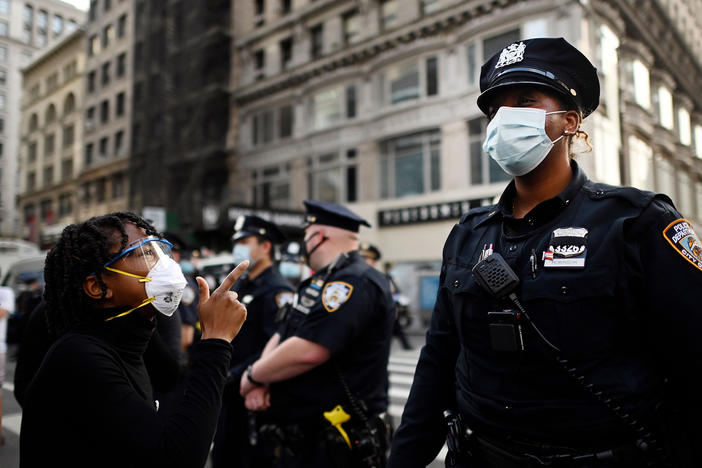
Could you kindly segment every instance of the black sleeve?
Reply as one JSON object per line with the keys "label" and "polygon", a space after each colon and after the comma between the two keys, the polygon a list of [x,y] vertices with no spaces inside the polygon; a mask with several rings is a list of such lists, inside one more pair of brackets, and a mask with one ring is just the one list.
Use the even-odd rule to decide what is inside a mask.
{"label": "black sleeve", "polygon": [[21,407],[24,403],[24,399],[27,388],[41,365],[43,359],[52,344],[54,340],[48,331],[45,312],[45,303],[42,301],[31,313],[20,343],[14,377],[14,396]]}
{"label": "black sleeve", "polygon": [[453,316],[450,298],[450,293],[444,285],[445,275],[445,263],[442,271],[437,299],[426,338],[426,343],[421,351],[409,397],[403,412],[401,423],[393,439],[388,468],[402,468],[425,467],[433,461],[445,441],[447,430],[443,417],[443,410],[455,407],[455,367],[460,347]]}
{"label": "black sleeve", "polygon": [[638,246],[637,271],[641,286],[635,289],[641,296],[642,311],[650,339],[652,349],[661,360],[661,368],[668,372],[670,399],[680,406],[682,428],[675,437],[682,435],[689,438],[689,445],[695,452],[695,460],[702,460],[702,449],[697,442],[702,436],[702,430],[699,423],[702,419],[702,405],[699,398],[702,372],[702,312],[700,308],[700,292],[702,288],[702,244],[699,236],[692,231],[692,224],[683,219],[681,214],[665,201],[655,200],[631,225],[628,235],[628,240]]}
{"label": "black sleeve", "polygon": [[164,342],[158,330],[156,330],[148,344],[144,354],[144,362],[154,389],[160,392],[167,392],[173,388],[181,376],[182,369],[179,360],[174,356],[172,351]]}
{"label": "black sleeve", "polygon": [[[71,416],[85,419],[78,422],[88,431],[99,431],[99,440],[128,454],[131,466],[148,468],[163,467],[188,467],[204,466],[209,452],[221,406],[222,393],[231,354],[231,344],[223,340],[209,339],[198,342],[193,346],[192,365],[181,396],[167,416],[156,411],[153,406],[136,392],[127,379],[114,356],[98,345],[86,346],[85,341],[54,348],[52,352],[58,355],[52,368],[65,377],[64,383],[73,386],[63,393],[75,401],[61,401],[70,408],[81,408]],[[99,414],[99,423],[93,419]]]}

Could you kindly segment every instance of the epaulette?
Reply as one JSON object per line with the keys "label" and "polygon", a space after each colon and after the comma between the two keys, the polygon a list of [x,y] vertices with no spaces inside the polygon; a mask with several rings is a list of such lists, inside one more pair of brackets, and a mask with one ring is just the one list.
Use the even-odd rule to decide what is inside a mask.
{"label": "epaulette", "polygon": [[[489,213],[496,209],[496,205],[490,205],[484,206],[474,208],[463,214],[460,219],[459,224],[463,224],[470,219],[480,215],[484,215],[489,216]],[[478,222],[482,221],[484,219],[480,219]]]}
{"label": "epaulette", "polygon": [[659,199],[672,205],[672,200],[666,195],[627,186],[616,186],[600,183],[595,183],[591,181],[587,181],[583,187],[583,191],[587,194],[590,199],[597,200],[603,200],[613,198],[620,198],[625,200],[635,207],[640,208],[644,208],[649,205],[654,198]]}

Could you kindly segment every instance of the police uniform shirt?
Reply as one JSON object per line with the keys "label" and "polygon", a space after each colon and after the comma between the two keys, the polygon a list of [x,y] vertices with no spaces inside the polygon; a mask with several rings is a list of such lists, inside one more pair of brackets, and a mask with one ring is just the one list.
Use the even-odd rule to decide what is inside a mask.
{"label": "police uniform shirt", "polygon": [[240,375],[246,367],[257,359],[270,338],[276,331],[275,317],[279,308],[292,300],[293,290],[289,283],[282,277],[274,265],[261,272],[253,281],[246,276],[239,279],[231,289],[238,293],[238,300],[247,307],[247,318],[240,331],[233,342],[232,365],[232,375]]}
{"label": "police uniform shirt", "polygon": [[[530,327],[524,326],[525,351],[508,353],[492,350],[487,313],[515,307],[495,299],[480,287],[470,272],[487,244],[501,254],[520,278],[517,296],[535,324],[589,382],[600,387],[609,398],[648,427],[655,427],[652,412],[663,397],[663,378],[669,377],[675,401],[680,401],[693,429],[699,433],[700,405],[696,394],[702,369],[702,316],[699,295],[702,279],[702,247],[688,222],[676,211],[668,197],[628,187],[616,187],[592,183],[573,161],[573,181],[559,196],[541,203],[520,220],[513,217],[514,182],[506,189],[498,205],[470,210],[453,229],[445,244],[437,302],[401,424],[393,442],[390,467],[418,467],[430,463],[445,441],[446,429],[441,412],[457,407],[474,433],[504,440],[508,437],[580,448],[608,448],[635,440],[630,428],[577,384],[547,356],[546,347]],[[559,241],[559,234],[570,235],[570,246]]]}
{"label": "police uniform shirt", "polygon": [[348,400],[334,366],[337,363],[351,391],[365,402],[370,412],[378,414],[387,409],[387,370],[394,313],[394,307],[387,280],[381,273],[367,265],[357,252],[351,252],[348,263],[329,277],[326,282],[320,279],[326,268],[303,282],[298,289],[298,300],[307,287],[319,291],[318,299],[310,304],[307,312],[301,312],[293,306],[280,330],[282,341],[291,336],[297,336],[328,348],[331,352],[330,360],[310,371],[288,380],[271,385],[271,407],[279,421],[299,422],[322,419],[322,411],[329,411],[340,403],[350,413]]}
{"label": "police uniform shirt", "polygon": [[199,303],[199,289],[197,283],[189,276],[185,274],[186,281],[186,285],[183,292],[181,300],[178,307],[178,313],[180,314],[183,324],[195,326],[199,318],[197,310],[197,307]]}

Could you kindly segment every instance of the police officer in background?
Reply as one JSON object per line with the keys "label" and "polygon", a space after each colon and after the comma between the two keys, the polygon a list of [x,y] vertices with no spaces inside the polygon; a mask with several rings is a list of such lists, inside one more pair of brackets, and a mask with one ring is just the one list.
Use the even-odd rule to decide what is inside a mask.
{"label": "police officer in background", "polygon": [[482,65],[478,106],[490,119],[483,150],[514,178],[495,205],[470,210],[453,229],[445,245],[437,301],[400,426],[393,441],[389,464],[391,468],[425,467],[448,441],[447,465],[466,467],[596,467],[701,466],[699,378],[702,373],[702,317],[698,293],[702,284],[702,258],[689,245],[700,245],[699,238],[666,195],[591,182],[570,155],[574,137],[581,135],[581,120],[596,109],[600,98],[597,72],[587,58],[562,38],[524,40],[510,45]]}
{"label": "police officer in background", "polygon": [[240,302],[247,307],[247,319],[232,347],[232,363],[223,399],[223,406],[216,435],[212,458],[214,468],[259,466],[265,463],[266,451],[260,447],[256,438],[256,428],[255,415],[249,414],[244,406],[244,400],[239,394],[239,384],[241,376],[248,365],[255,361],[276,329],[275,319],[278,309],[292,300],[293,294],[291,286],[280,274],[274,264],[274,246],[282,242],[285,238],[276,225],[257,216],[239,216],[235,224],[233,255],[236,264],[244,260],[250,260],[250,268],[231,288],[238,293]]}
{"label": "police officer in background", "polygon": [[261,358],[249,367],[241,382],[241,394],[245,395],[247,408],[260,410],[270,407],[271,418],[276,423],[268,428],[282,446],[280,463],[281,467],[350,467],[381,466],[385,457],[384,436],[378,416],[387,409],[387,369],[394,311],[387,280],[382,274],[365,263],[358,252],[359,225],[369,226],[368,222],[346,208],[335,204],[316,201],[305,201],[307,223],[304,244],[309,266],[316,272],[300,284],[294,301],[279,329],[266,346]]}

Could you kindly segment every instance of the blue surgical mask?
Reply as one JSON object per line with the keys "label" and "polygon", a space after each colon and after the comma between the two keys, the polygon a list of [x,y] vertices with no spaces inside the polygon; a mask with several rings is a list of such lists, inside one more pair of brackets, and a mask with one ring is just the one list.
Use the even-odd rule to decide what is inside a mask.
{"label": "blue surgical mask", "polygon": [[236,244],[233,248],[232,253],[234,260],[235,266],[245,260],[250,260],[250,268],[254,263],[251,258],[251,250],[249,246],[242,244]]}
{"label": "blue surgical mask", "polygon": [[482,149],[507,173],[513,176],[522,176],[534,170],[545,158],[556,142],[561,139],[563,135],[552,142],[545,131],[545,115],[568,112],[564,111],[547,112],[543,109],[527,108],[515,108],[502,106],[487,126],[486,136]]}
{"label": "blue surgical mask", "polygon": [[182,269],[183,274],[188,275],[192,274],[195,270],[194,266],[190,261],[186,260],[182,260],[180,263],[181,271]]}
{"label": "blue surgical mask", "polygon": [[286,278],[293,279],[300,278],[302,274],[302,265],[298,263],[284,261],[279,264],[279,270],[282,276]]}

